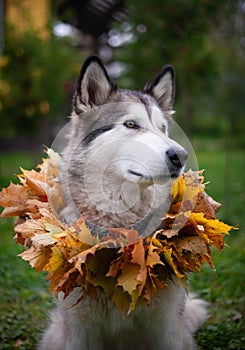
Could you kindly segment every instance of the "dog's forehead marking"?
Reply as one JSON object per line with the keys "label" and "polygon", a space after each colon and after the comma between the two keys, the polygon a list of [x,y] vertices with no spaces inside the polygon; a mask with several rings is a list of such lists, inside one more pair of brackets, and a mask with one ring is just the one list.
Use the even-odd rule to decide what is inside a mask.
{"label": "dog's forehead marking", "polygon": [[124,91],[121,90],[115,94],[111,100],[107,103],[100,106],[94,106],[93,109],[86,112],[82,115],[81,123],[80,127],[82,127],[83,132],[83,141],[88,144],[98,136],[112,129],[115,125],[120,124],[128,119],[133,119],[140,125],[148,129],[161,129],[163,125],[167,126],[167,121],[163,113],[151,96],[135,91],[124,90]]}
{"label": "dog's forehead marking", "polygon": [[129,107],[128,112],[129,116],[139,122],[143,126],[148,127],[153,126],[159,128],[163,125],[167,125],[167,122],[162,111],[155,105],[144,105],[140,103],[131,103]]}
{"label": "dog's forehead marking", "polygon": [[[152,117],[160,123],[163,118],[164,114],[163,113],[156,102],[154,98],[150,95],[137,91],[124,90],[120,90],[117,96],[119,100],[117,101],[125,102],[132,105],[136,106],[138,105],[140,109],[144,108],[146,112],[150,121],[152,122]],[[132,112],[132,107],[131,110]]]}

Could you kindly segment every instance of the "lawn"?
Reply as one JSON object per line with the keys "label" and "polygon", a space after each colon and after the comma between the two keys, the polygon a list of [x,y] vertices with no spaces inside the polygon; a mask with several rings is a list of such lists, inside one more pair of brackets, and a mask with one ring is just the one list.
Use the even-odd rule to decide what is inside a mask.
{"label": "lawn", "polygon": [[[245,302],[244,290],[245,286],[245,229],[244,216],[245,198],[244,155],[242,151],[224,152],[221,147],[198,140],[194,143],[200,169],[205,169],[205,180],[210,182],[207,186],[207,192],[213,196],[216,200],[224,204],[220,212],[220,218],[230,224],[239,226],[240,231],[233,231],[226,241],[227,245],[221,254],[214,250],[214,258],[216,269],[216,274],[206,265],[200,274],[190,276],[190,284],[192,290],[209,302],[210,318],[197,335],[199,349],[209,350],[245,349],[245,312],[244,308]],[[1,295],[0,302],[0,349],[33,349],[46,322],[45,314],[53,307],[53,297],[47,292],[48,285],[43,274],[37,275],[34,270],[17,256],[21,251],[21,247],[15,245],[13,239],[13,221],[8,219],[0,219],[0,291]],[[11,175],[17,173],[20,165],[27,168],[32,168],[34,164],[32,157],[21,153],[0,155],[0,186],[7,186]]]}
{"label": "lawn", "polygon": [[[40,336],[40,331],[45,323],[45,316],[48,309],[51,309],[53,301],[52,295],[47,293],[48,287],[44,274],[37,275],[35,271],[24,261],[17,256],[22,250],[21,246],[15,244],[13,238],[13,219],[2,219],[0,221],[0,293],[1,297],[0,302],[0,349],[34,349],[36,343]],[[9,178],[15,181],[13,174],[18,174],[20,165],[24,168],[31,169],[34,165],[34,161],[33,157],[25,153],[14,153],[10,154],[0,154],[0,176],[1,186],[8,186]]]}
{"label": "lawn", "polygon": [[205,179],[210,182],[207,186],[207,192],[223,205],[219,213],[219,217],[226,222],[232,225],[239,227],[239,231],[232,231],[231,235],[226,238],[226,246],[220,254],[214,250],[214,257],[216,272],[215,274],[208,266],[204,266],[202,273],[191,276],[190,284],[193,290],[198,291],[198,294],[210,303],[210,317],[208,321],[198,334],[197,338],[200,349],[224,350],[231,349],[245,349],[245,296],[244,292],[245,284],[245,224],[244,219],[245,197],[245,179],[244,175],[245,161],[243,150],[237,150],[225,152],[220,148],[210,150],[201,143],[202,147],[198,148],[199,142],[197,144],[196,151],[200,169],[205,169]]}

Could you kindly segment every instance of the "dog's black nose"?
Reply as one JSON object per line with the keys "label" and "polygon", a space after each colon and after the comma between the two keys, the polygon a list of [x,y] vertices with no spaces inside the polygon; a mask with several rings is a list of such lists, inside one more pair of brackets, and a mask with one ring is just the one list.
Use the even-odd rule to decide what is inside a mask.
{"label": "dog's black nose", "polygon": [[178,150],[178,154],[173,148],[170,148],[166,153],[168,157],[168,158],[172,164],[173,165],[178,168],[180,168],[184,165],[186,161],[188,156],[186,151],[184,149]]}

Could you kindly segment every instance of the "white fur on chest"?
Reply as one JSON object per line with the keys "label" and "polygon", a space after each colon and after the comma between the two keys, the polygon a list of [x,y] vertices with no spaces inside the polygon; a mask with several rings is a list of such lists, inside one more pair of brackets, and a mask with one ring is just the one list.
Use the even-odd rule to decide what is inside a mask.
{"label": "white fur on chest", "polygon": [[[150,306],[141,305],[129,315],[123,318],[119,311],[110,299],[101,294],[98,299],[94,299],[86,297],[76,305],[75,304],[81,296],[82,288],[76,288],[74,292],[64,300],[61,300],[57,309],[52,316],[55,319],[54,326],[49,329],[50,337],[57,332],[65,338],[59,338],[59,344],[51,349],[60,350],[121,350],[125,349],[130,350],[180,350],[193,349],[188,344],[189,339],[183,340],[191,334],[188,328],[188,320],[184,320],[185,316],[185,301],[186,297],[184,289],[175,282],[169,282],[169,287],[160,291],[153,299]],[[55,330],[56,326],[60,330]]]}

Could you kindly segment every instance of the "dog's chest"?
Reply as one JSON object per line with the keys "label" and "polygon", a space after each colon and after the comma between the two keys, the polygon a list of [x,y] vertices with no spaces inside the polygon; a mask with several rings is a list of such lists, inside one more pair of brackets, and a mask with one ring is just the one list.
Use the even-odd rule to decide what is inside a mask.
{"label": "dog's chest", "polygon": [[170,287],[163,290],[154,298],[149,307],[145,305],[139,306],[130,314],[123,317],[111,300],[102,293],[98,299],[87,297],[75,306],[70,306],[75,304],[81,294],[81,289],[77,287],[71,295],[62,302],[62,306],[66,332],[73,335],[73,341],[77,343],[72,345],[72,350],[81,349],[81,344],[86,343],[87,349],[104,349],[121,350],[125,349],[130,350],[139,349],[143,350],[160,349],[158,341],[163,342],[162,335],[173,331],[170,325],[177,324],[181,316],[182,305],[184,304],[184,298],[183,289],[171,283]]}

